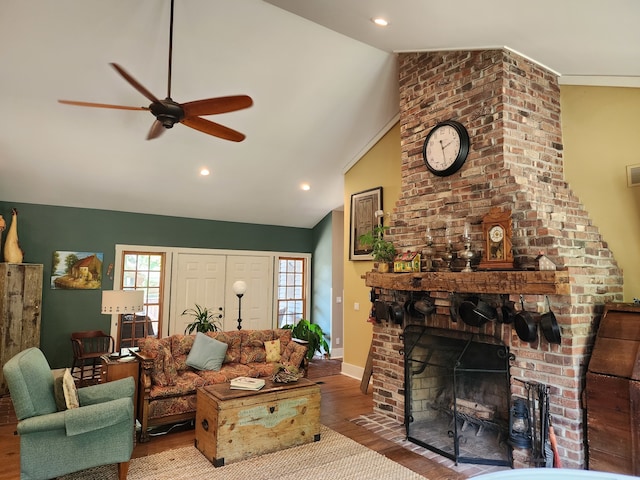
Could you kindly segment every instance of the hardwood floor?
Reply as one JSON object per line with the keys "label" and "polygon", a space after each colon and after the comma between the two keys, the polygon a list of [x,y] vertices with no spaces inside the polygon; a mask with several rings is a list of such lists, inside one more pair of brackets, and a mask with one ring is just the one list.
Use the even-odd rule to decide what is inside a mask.
{"label": "hardwood floor", "polygon": [[[321,423],[334,430],[432,480],[463,480],[465,476],[406,449],[390,441],[377,436],[371,431],[353,423],[351,419],[372,412],[372,393],[364,394],[359,389],[360,384],[358,380],[342,375],[312,378],[321,385]],[[0,457],[3,467],[0,471],[0,480],[19,479],[19,438],[13,434],[16,426],[15,422],[2,424],[2,411],[0,411]],[[155,436],[147,443],[135,445],[133,458],[141,457],[170,449],[193,445],[194,430],[172,432],[165,435]]]}

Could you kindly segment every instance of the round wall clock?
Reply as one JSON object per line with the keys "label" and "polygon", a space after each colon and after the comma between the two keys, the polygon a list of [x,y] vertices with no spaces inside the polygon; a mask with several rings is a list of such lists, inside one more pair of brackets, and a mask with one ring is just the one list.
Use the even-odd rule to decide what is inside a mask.
{"label": "round wall clock", "polygon": [[483,217],[482,228],[483,232],[484,248],[483,258],[478,268],[481,269],[513,269],[513,264],[512,245],[511,241],[512,231],[511,211],[507,211],[503,212],[496,208],[492,208],[488,214]]}
{"label": "round wall clock", "polygon": [[469,152],[470,144],[469,136],[465,127],[459,122],[452,120],[448,120],[439,123],[431,130],[425,139],[423,147],[423,158],[428,169],[434,174],[438,176],[447,176],[452,174],[459,170],[463,165]]}

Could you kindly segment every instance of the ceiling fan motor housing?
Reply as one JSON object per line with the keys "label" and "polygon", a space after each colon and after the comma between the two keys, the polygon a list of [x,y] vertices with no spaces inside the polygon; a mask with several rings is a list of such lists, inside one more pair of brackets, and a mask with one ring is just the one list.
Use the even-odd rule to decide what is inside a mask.
{"label": "ceiling fan motor housing", "polygon": [[184,117],[184,110],[180,105],[169,98],[162,101],[153,103],[148,107],[152,113],[161,124],[166,128],[172,128],[174,124],[180,122]]}

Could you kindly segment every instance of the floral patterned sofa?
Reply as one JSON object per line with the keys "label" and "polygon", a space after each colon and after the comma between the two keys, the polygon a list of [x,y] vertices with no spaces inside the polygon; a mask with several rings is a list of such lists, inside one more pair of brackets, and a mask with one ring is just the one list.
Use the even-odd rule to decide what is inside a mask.
{"label": "floral patterned sofa", "polygon": [[272,375],[275,362],[268,362],[265,342],[280,340],[280,363],[296,366],[305,372],[307,364],[305,356],[307,347],[292,340],[291,329],[274,329],[272,330],[245,330],[222,332],[207,332],[207,336],[228,344],[220,370],[197,370],[187,365],[187,358],[195,340],[195,335],[174,335],[160,339],[148,337],[138,341],[139,351],[134,353],[140,362],[138,419],[141,424],[140,442],[149,441],[149,427],[194,419],[196,408],[196,388],[208,385],[227,382],[238,376],[265,377]]}

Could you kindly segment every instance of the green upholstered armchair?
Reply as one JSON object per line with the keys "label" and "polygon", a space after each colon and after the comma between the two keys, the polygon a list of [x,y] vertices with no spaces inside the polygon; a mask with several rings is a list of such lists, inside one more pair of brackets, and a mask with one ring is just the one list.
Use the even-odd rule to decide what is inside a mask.
{"label": "green upholstered armchair", "polygon": [[42,352],[36,348],[28,348],[10,359],[3,368],[18,421],[17,431],[20,436],[21,478],[32,480],[49,479],[69,473],[101,465],[118,463],[119,479],[126,479],[134,441],[134,427],[133,398],[135,385],[132,377],[78,389],[79,407],[57,412],[54,390],[54,378],[48,362]]}

